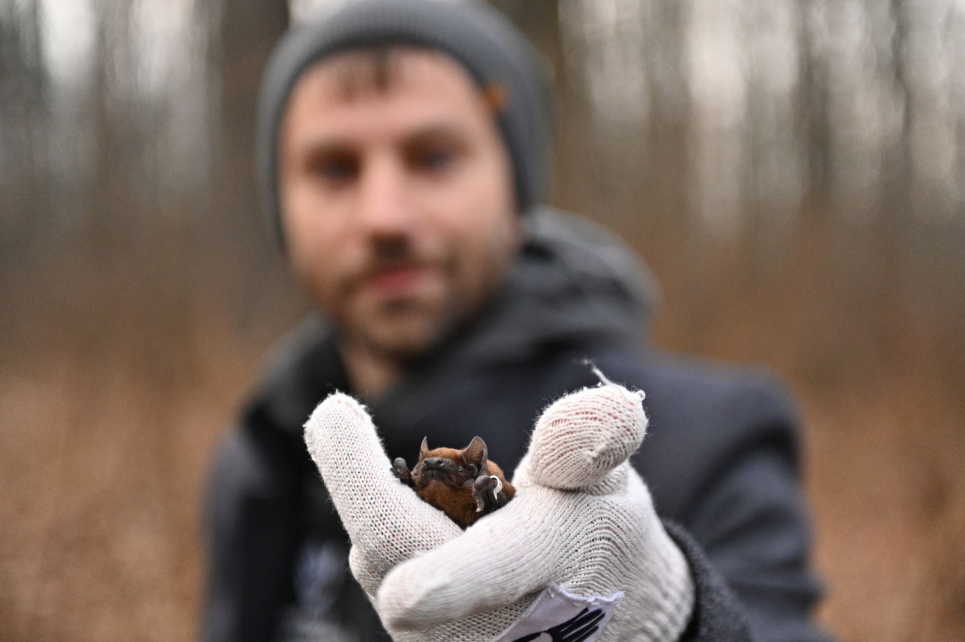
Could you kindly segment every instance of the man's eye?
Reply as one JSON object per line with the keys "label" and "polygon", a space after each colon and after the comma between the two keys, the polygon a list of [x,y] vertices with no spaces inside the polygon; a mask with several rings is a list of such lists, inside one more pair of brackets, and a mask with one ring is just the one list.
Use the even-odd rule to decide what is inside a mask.
{"label": "man's eye", "polygon": [[329,158],[317,159],[309,164],[309,170],[312,175],[323,180],[334,183],[339,183],[348,181],[354,178],[358,172],[358,166],[357,162],[349,158],[344,158],[337,157]]}
{"label": "man's eye", "polygon": [[431,172],[439,172],[446,169],[452,165],[456,158],[456,154],[452,150],[446,149],[431,149],[419,152],[415,155],[414,162],[419,169],[425,170]]}

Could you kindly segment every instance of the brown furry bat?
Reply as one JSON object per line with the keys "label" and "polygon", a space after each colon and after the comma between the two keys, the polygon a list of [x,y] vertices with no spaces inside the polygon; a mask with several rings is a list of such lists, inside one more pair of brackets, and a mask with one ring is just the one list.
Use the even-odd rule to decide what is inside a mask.
{"label": "brown furry bat", "polygon": [[488,451],[485,442],[477,435],[465,449],[439,448],[429,450],[426,437],[422,443],[418,461],[411,471],[402,457],[394,459],[392,471],[402,481],[413,487],[423,500],[445,512],[449,517],[464,529],[483,516],[505,505],[515,494],[515,489],[506,479],[501,469],[495,462],[488,460]]}

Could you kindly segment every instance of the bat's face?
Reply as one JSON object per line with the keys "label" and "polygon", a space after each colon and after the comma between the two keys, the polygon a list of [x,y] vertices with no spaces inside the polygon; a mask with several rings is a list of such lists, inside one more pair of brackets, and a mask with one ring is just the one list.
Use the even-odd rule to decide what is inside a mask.
{"label": "bat's face", "polygon": [[440,450],[453,450],[451,449],[437,449],[429,454],[431,455],[420,460],[413,471],[413,478],[417,488],[423,487],[434,481],[439,481],[450,487],[460,487],[468,480],[473,479],[477,476],[478,468],[474,465],[466,463],[461,457],[451,458],[448,453],[439,453]]}
{"label": "bat's face", "polygon": [[487,450],[482,438],[476,437],[467,448],[460,450],[449,448],[428,449],[427,440],[423,440],[418,462],[412,472],[413,483],[417,489],[424,488],[434,481],[442,483],[449,487],[458,488],[472,484],[478,475],[485,473],[486,469]]}

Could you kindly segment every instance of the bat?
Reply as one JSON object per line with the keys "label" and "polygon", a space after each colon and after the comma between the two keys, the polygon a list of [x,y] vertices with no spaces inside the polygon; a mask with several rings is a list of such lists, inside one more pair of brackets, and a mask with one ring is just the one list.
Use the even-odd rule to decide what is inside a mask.
{"label": "bat", "polygon": [[426,437],[422,442],[417,462],[410,472],[405,460],[401,457],[393,460],[392,473],[403,482],[413,487],[420,498],[444,512],[455,522],[465,529],[483,516],[503,506],[515,496],[515,488],[506,479],[502,470],[496,463],[488,459],[488,450],[484,440],[476,435],[467,447],[461,450],[442,447],[429,450]]}

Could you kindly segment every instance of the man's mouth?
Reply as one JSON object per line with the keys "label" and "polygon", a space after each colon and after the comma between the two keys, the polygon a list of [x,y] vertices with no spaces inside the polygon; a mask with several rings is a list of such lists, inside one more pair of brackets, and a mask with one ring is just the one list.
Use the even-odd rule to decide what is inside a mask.
{"label": "man's mouth", "polygon": [[407,264],[382,268],[373,271],[366,279],[368,284],[384,296],[392,298],[408,295],[425,279],[427,270],[424,266],[417,264]]}

